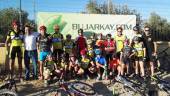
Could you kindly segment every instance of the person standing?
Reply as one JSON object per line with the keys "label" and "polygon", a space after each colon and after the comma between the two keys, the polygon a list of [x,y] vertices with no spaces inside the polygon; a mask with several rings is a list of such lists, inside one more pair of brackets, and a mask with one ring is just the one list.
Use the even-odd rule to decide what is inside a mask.
{"label": "person standing", "polygon": [[157,51],[157,45],[155,41],[153,40],[152,35],[152,34],[149,27],[147,26],[145,26],[144,29],[144,35],[143,33],[144,40],[144,44],[146,48],[146,57],[147,55],[146,59],[147,63],[149,63],[150,64],[151,76],[155,75],[154,74],[154,62],[153,64],[154,60],[155,55],[156,57]]}
{"label": "person standing", "polygon": [[127,38],[125,34],[121,33],[123,32],[123,28],[122,27],[118,27],[117,29],[117,33],[114,38],[114,39],[116,43],[116,53],[119,58],[120,58],[120,53],[121,51],[124,47],[124,43]]}
{"label": "person standing", "polygon": [[52,50],[55,57],[55,62],[58,63],[56,64],[61,63],[61,56],[63,53],[63,36],[60,32],[59,29],[60,31],[60,27],[58,25],[54,25],[54,32],[55,30],[54,34],[51,35],[52,39],[52,47],[53,49]]}
{"label": "person standing", "polygon": [[77,52],[77,57],[78,57],[82,56],[80,54],[81,51],[86,49],[87,47],[87,43],[86,39],[83,34],[83,29],[79,29],[78,32],[78,36],[75,41]]}
{"label": "person standing", "polygon": [[19,29],[20,27],[18,21],[13,21],[12,24],[13,29],[9,31],[8,35],[7,36],[6,43],[5,41],[5,45],[7,48],[10,42],[10,70],[12,77],[14,74],[13,75],[14,71],[14,66],[16,54],[18,58],[18,64],[19,76],[19,80],[20,80],[24,79],[22,77],[22,52],[23,36],[24,35],[23,32]]}
{"label": "person standing", "polygon": [[44,62],[46,59],[47,55],[51,53],[51,39],[50,35],[46,33],[46,27],[44,26],[40,26],[39,31],[40,29],[40,34],[37,39],[37,44],[39,56],[40,63],[39,68],[40,74],[40,78],[38,79],[42,80],[43,78],[43,70]]}
{"label": "person standing", "polygon": [[37,43],[36,41],[39,34],[38,32],[32,32],[31,27],[28,25],[26,25],[25,28],[24,44],[25,49],[24,56],[25,69],[26,71],[25,75],[25,79],[28,80],[30,79],[30,59],[32,60],[33,68],[33,72],[32,70],[33,74],[33,78],[35,79],[38,79],[37,68],[38,56],[37,51],[37,47],[36,43]]}

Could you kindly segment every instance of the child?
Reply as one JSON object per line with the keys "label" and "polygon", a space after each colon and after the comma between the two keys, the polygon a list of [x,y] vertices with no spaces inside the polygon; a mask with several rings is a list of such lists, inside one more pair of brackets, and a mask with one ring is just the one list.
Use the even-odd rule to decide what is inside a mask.
{"label": "child", "polygon": [[89,69],[87,68],[89,68],[91,64],[95,64],[87,57],[87,51],[86,50],[82,50],[81,53],[81,67],[84,71],[84,77],[88,79],[90,79],[89,75],[90,75]]}
{"label": "child", "polygon": [[100,80],[101,76],[102,78],[103,79],[108,79],[107,74],[107,63],[105,57],[104,57],[100,54],[102,53],[100,49],[96,49],[95,52],[96,55],[95,60],[98,73],[97,71],[97,75],[98,74],[97,80]]}
{"label": "child", "polygon": [[104,35],[100,34],[99,33],[98,38],[96,42],[96,47],[100,49],[102,52],[104,49],[104,43],[103,36]]}
{"label": "child", "polygon": [[114,55],[113,53],[112,58],[109,63],[109,67],[110,73],[109,74],[110,76],[115,75],[116,71],[117,72],[117,76],[120,76],[121,75],[121,71],[122,69],[120,64],[121,64],[119,59],[118,56],[117,57],[115,53]]}
{"label": "child", "polygon": [[116,45],[115,41],[111,38],[111,34],[107,34],[107,36],[106,34],[107,40],[104,41],[105,52],[106,54],[105,53],[106,57],[107,63],[109,63],[112,57],[112,54],[114,54],[116,50],[114,49],[116,49]]}
{"label": "child", "polygon": [[60,79],[62,79],[63,73],[62,74],[62,70],[59,69],[56,64],[53,60],[52,56],[50,53],[47,57],[47,61],[46,59],[44,69],[44,75],[43,73],[44,77],[45,81],[44,80],[45,85],[48,85],[50,80],[55,76],[56,76]]}
{"label": "child", "polygon": [[76,57],[72,55],[73,56],[70,56],[69,70],[70,76],[69,74],[70,78],[76,77],[77,78],[83,75],[84,73],[83,69],[80,67],[80,63],[79,63],[78,59],[74,58]]}
{"label": "child", "polygon": [[134,43],[133,47],[135,51],[135,74],[138,75],[139,73],[139,68],[137,67],[140,67],[141,77],[144,77],[145,73],[144,72],[144,64],[143,60],[145,59],[145,52],[146,50],[142,41],[140,43],[140,39],[141,38],[138,37],[134,38]]}
{"label": "child", "polygon": [[72,35],[68,34],[66,35],[66,39],[63,44],[66,58],[65,57],[66,63],[69,63],[69,55],[73,54],[73,50],[75,46],[74,42],[71,40],[71,36]]}
{"label": "child", "polygon": [[129,40],[128,39],[124,41],[124,47],[121,51],[120,59],[122,68],[121,75],[124,75],[124,71],[126,67],[126,75],[129,75],[129,66],[131,57],[136,53],[134,52],[133,51],[131,47],[130,48]]}

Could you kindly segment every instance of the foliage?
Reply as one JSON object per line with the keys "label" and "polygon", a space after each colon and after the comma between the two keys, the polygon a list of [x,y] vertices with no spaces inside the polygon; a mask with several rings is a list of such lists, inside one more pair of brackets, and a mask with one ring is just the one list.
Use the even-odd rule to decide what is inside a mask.
{"label": "foliage", "polygon": [[97,4],[99,3],[95,0],[89,0],[88,4],[86,6],[86,13],[93,14],[108,14],[123,15],[136,15],[137,19],[137,25],[140,25],[142,23],[140,14],[135,10],[133,10],[129,9],[127,5],[117,5],[113,3],[112,4],[112,0],[108,0],[108,1],[101,4]]}
{"label": "foliage", "polygon": [[[8,32],[8,30],[12,29],[11,28],[11,24],[13,20],[18,20],[19,22],[19,9],[10,8],[7,8],[0,10],[0,42],[4,42],[6,38],[5,38]],[[22,24],[24,27],[25,23],[34,24],[35,26],[34,21],[28,20],[28,13],[25,11],[21,11],[22,20]]]}
{"label": "foliage", "polygon": [[170,32],[169,34],[170,30],[170,22],[169,22],[164,18],[160,17],[159,15],[154,12],[153,11],[150,15],[150,16],[147,22],[145,22],[145,25],[150,26],[156,40],[161,40],[165,41],[170,40]]}

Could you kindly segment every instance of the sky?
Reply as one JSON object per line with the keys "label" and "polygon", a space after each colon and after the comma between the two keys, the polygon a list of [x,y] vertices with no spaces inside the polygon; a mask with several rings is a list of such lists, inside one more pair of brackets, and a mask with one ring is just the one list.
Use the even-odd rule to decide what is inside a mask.
{"label": "sky", "polygon": [[[166,20],[170,21],[170,1],[168,0],[112,0],[113,3],[117,5],[121,5],[126,4],[130,9],[134,9],[141,14],[142,18],[143,19],[145,20],[149,18],[151,12],[155,12],[162,17],[168,19]],[[86,10],[86,4],[87,4],[89,0],[35,0],[35,10],[36,14],[38,12],[57,12],[74,13],[81,12]],[[22,0],[20,1],[22,1],[22,9],[28,12],[29,14],[28,18],[31,19],[36,19],[34,12],[34,0]],[[20,0],[6,0],[0,0],[0,9],[8,8],[10,7],[19,8],[19,2]],[[99,4],[108,1],[106,0],[97,0],[97,1]]]}

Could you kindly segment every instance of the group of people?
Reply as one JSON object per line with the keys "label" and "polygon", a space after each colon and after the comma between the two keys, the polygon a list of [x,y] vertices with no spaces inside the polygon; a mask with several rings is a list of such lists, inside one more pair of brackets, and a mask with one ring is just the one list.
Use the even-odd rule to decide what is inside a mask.
{"label": "group of people", "polygon": [[71,34],[67,34],[65,38],[61,32],[60,34],[60,28],[58,25],[54,25],[54,33],[48,35],[46,26],[39,26],[39,32],[32,32],[32,28],[27,24],[24,31],[19,30],[19,25],[16,21],[12,23],[13,29],[9,31],[6,41],[6,46],[11,46],[10,53],[10,57],[11,61],[10,66],[10,71],[12,75],[14,72],[14,66],[16,54],[18,58],[19,78],[23,80],[22,73],[22,47],[24,43],[24,53],[25,75],[25,80],[30,80],[30,74],[31,70],[30,65],[30,58],[33,66],[33,78],[36,79],[44,80],[47,82],[53,79],[53,78],[64,79],[87,78],[85,79],[95,78],[98,80],[104,79],[108,79],[108,77],[112,75],[123,76],[129,76],[133,74],[135,76],[145,77],[145,66],[149,65],[148,70],[150,70],[150,76],[154,76],[154,56],[156,56],[157,50],[156,44],[153,40],[151,32],[149,27],[147,26],[144,27],[144,32],[140,32],[138,25],[133,28],[134,33],[134,37],[131,39],[127,38],[123,32],[123,28],[121,26],[116,29],[117,32],[114,32],[114,37],[113,34],[108,34],[104,37],[101,32],[101,34],[94,34],[96,33],[91,34],[90,38],[86,38],[83,34],[84,33],[83,29],[79,29],[77,38],[75,39],[72,38]]}

